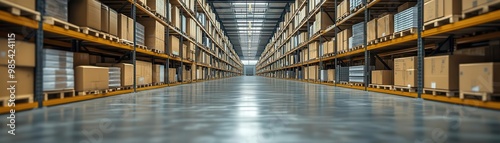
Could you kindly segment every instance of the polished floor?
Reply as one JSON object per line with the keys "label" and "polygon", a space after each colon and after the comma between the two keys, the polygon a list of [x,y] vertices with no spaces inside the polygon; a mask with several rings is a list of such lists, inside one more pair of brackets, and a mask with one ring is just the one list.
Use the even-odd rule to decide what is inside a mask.
{"label": "polished floor", "polygon": [[0,115],[2,123],[0,138],[2,143],[148,143],[261,143],[273,142],[282,143],[366,143],[370,142],[385,143],[444,143],[473,143],[500,142],[500,112],[483,109],[396,96],[301,82],[250,76],[203,82],[98,99],[52,107],[16,113],[16,136],[7,134],[7,115]]}

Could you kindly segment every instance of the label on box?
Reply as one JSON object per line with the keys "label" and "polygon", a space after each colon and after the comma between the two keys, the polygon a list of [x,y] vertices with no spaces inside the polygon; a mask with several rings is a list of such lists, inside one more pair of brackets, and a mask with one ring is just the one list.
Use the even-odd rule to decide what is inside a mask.
{"label": "label on box", "polygon": [[411,88],[411,84],[406,85],[410,88]]}
{"label": "label on box", "polygon": [[436,83],[435,82],[431,82],[431,88],[436,88]]}
{"label": "label on box", "polygon": [[471,91],[476,92],[477,92],[481,89],[480,88],[479,86],[473,86],[471,89]]}

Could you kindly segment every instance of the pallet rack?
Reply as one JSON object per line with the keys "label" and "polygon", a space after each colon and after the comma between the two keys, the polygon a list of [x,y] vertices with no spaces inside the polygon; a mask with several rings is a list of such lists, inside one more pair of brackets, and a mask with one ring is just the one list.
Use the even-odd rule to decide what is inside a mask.
{"label": "pallet rack", "polygon": [[[334,53],[326,56],[318,55],[318,59],[313,59],[308,61],[298,62],[286,66],[276,65],[280,60],[288,58],[289,55],[296,54],[311,43],[316,42],[322,43],[325,37],[334,37],[336,42],[336,36],[342,29],[346,29],[353,24],[363,22],[365,27],[371,16],[375,14],[380,14],[389,11],[386,9],[392,9],[405,2],[384,0],[363,0],[364,5],[359,8],[340,20],[330,17],[334,24],[314,35],[308,39],[278,56],[275,55],[281,51],[287,41],[299,31],[306,31],[309,35],[311,29],[303,30],[305,26],[309,27],[310,22],[315,20],[313,18],[316,13],[337,6],[343,0],[322,0],[305,18],[290,34],[284,35],[288,25],[296,18],[297,12],[304,8],[309,11],[308,7],[304,7],[310,0],[304,0],[298,9],[288,20],[285,24],[284,28],[277,32],[278,34],[265,50],[257,63],[257,75],[264,76],[277,75],[282,74],[288,71],[298,71],[310,65],[320,65],[316,75],[319,75],[321,70],[325,69],[325,65],[335,66],[336,79],[338,79],[339,67],[343,62],[361,61],[365,64],[364,81],[364,86],[347,85],[338,83],[318,82],[321,84],[356,89],[404,96],[471,106],[494,109],[500,109],[500,102],[489,101],[485,102],[469,99],[461,99],[457,97],[435,96],[423,93],[423,61],[426,50],[429,51],[439,50],[441,46],[430,43],[437,43],[447,40],[452,40],[451,44],[458,44],[484,40],[494,39],[500,32],[489,33],[475,36],[456,39],[457,35],[469,35],[477,31],[485,31],[484,27],[492,26],[499,23],[500,19],[500,10],[494,10],[484,14],[465,18],[458,21],[423,30],[423,0],[416,0],[418,12],[418,22],[416,32],[368,45],[367,36],[364,36],[362,48],[340,53],[335,45]],[[368,87],[371,72],[367,71],[368,67],[373,62],[372,59],[380,59],[380,55],[389,55],[407,53],[413,53],[417,52],[417,70],[418,74],[417,79],[417,92],[404,92],[385,89],[381,89]],[[298,72],[296,72],[297,76],[290,80],[314,83],[319,83],[301,79],[298,79]],[[283,42],[278,43],[278,39],[282,38],[282,36],[287,36]],[[386,64],[382,60],[378,60]]]}
{"label": "pallet rack", "polygon": [[[217,79],[222,79],[241,75],[243,67],[241,61],[227,39],[222,38],[222,41],[227,45],[227,50],[215,40],[201,24],[179,0],[165,0],[167,4],[171,1],[175,1],[176,6],[181,7],[181,10],[191,17],[202,30],[201,34],[205,35],[216,44],[214,48],[219,48],[226,56],[226,60],[216,55],[220,53],[215,53],[207,47],[202,44],[197,42],[161,18],[157,16],[135,0],[108,0],[100,2],[109,6],[119,6],[118,13],[122,13],[133,18],[135,28],[138,15],[147,16],[155,20],[165,26],[165,36],[167,40],[169,35],[179,35],[181,48],[184,40],[192,42],[196,45],[196,50],[200,50],[209,54],[212,65],[187,60],[180,57],[176,57],[170,56],[166,49],[165,53],[156,53],[147,49],[138,48],[135,35],[137,30],[134,30],[134,40],[132,45],[127,45],[120,42],[82,33],[59,26],[44,23],[44,11],[45,0],[36,0],[36,11],[40,12],[39,19],[40,20],[23,16],[15,15],[6,11],[0,10],[0,21],[9,28],[1,31],[9,30],[9,32],[20,33],[27,30],[33,30],[34,35],[24,38],[35,42],[36,48],[36,59],[34,91],[34,96],[35,102],[29,103],[18,104],[13,108],[17,111],[26,110],[80,101],[110,96],[165,87]],[[169,66],[180,65],[196,66],[205,69],[207,73],[211,73],[205,80],[192,80],[199,78],[195,77],[186,82],[171,84],[154,85],[148,87],[138,88],[135,79],[132,89],[119,90],[90,96],[76,96],[68,98],[50,100],[44,101],[43,88],[43,72],[42,68],[43,50],[45,44],[67,48],[75,52],[80,52],[83,45],[93,47],[85,47],[83,52],[92,52],[104,55],[121,56],[130,56],[131,62],[134,66],[134,76],[136,75],[135,66],[136,59],[143,59],[150,60],[154,63],[163,63],[165,66],[165,81],[168,81],[168,70]],[[206,14],[212,23],[216,22],[209,16],[207,11],[200,0],[195,0],[196,7]],[[11,107],[0,107],[0,113],[8,113]],[[215,28],[220,37],[224,37],[220,29]],[[222,63],[217,67],[214,63],[216,62]],[[167,20],[170,15],[167,10]],[[4,0],[0,0],[0,2],[4,2],[9,3]],[[125,13],[121,11],[128,11],[131,13]],[[165,40],[167,46],[169,41]],[[33,36],[37,39],[32,40]],[[181,74],[183,69],[181,67]]]}

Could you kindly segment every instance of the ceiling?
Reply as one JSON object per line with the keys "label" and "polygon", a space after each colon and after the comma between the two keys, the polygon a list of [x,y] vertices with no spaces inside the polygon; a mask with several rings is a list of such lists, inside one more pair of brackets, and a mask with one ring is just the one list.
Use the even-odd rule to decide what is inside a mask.
{"label": "ceiling", "polygon": [[286,11],[287,4],[293,2],[292,0],[270,0],[266,1],[244,0],[207,0],[208,3],[212,5],[217,16],[222,25],[223,29],[226,33],[234,47],[235,52],[239,55],[240,59],[245,60],[257,60],[264,50],[270,39],[276,30],[278,23],[282,21],[282,16]]}

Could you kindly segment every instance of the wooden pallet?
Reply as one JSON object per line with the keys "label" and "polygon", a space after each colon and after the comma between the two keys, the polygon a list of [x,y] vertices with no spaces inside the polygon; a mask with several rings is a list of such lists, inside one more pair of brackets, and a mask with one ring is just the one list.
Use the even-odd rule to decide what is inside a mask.
{"label": "wooden pallet", "polygon": [[364,83],[350,82],[350,85],[353,86],[360,86],[364,87]]}
{"label": "wooden pallet", "polygon": [[115,42],[120,42],[120,39],[116,36],[112,35],[108,35],[107,39]]}
{"label": "wooden pallet", "polygon": [[133,42],[130,41],[125,39],[119,39],[119,43],[125,44],[126,45],[133,46]]}
{"label": "wooden pallet", "polygon": [[[33,103],[34,99],[34,95],[16,95],[15,100],[13,100],[15,104],[32,103]],[[8,107],[9,105],[9,103],[10,97],[3,97],[1,98],[0,99],[0,107]],[[10,106],[14,107],[13,104]]]}
{"label": "wooden pallet", "polygon": [[369,87],[373,88],[382,89],[389,90],[393,90],[393,85],[381,85],[373,84],[369,84]]}
{"label": "wooden pallet", "polygon": [[424,88],[423,87],[423,92],[424,94],[428,94],[436,96],[439,95],[448,97],[452,97],[457,95],[458,91],[453,91],[440,89]]}
{"label": "wooden pallet", "polygon": [[157,49],[151,49],[152,52],[162,54],[165,52]]}
{"label": "wooden pallet", "polygon": [[393,86],[393,90],[397,91],[408,92],[416,92],[416,88],[414,87],[400,86]]}
{"label": "wooden pallet", "polygon": [[58,19],[53,17],[45,16],[44,19],[44,23],[51,25],[63,27],[64,29],[71,30],[75,31],[80,32],[80,27],[64,21]]}
{"label": "wooden pallet", "polygon": [[346,85],[351,85],[349,84],[351,83],[342,81],[340,82],[339,83],[339,84]]}
{"label": "wooden pallet", "polygon": [[493,97],[500,97],[500,93],[493,93],[477,92],[472,92],[460,91],[459,95],[460,99],[465,99],[471,97],[478,97],[478,96],[480,97],[482,101],[491,101]]}
{"label": "wooden pallet", "polygon": [[143,88],[153,86],[153,84],[151,83],[149,84],[147,84],[137,85],[137,88]]}
{"label": "wooden pallet", "polygon": [[491,3],[485,4],[481,6],[477,6],[477,7],[462,11],[462,19],[466,19],[469,18],[483,14],[500,9],[500,1],[492,1]]}
{"label": "wooden pallet", "polygon": [[144,45],[136,44],[136,47],[142,49],[149,51],[151,50],[149,49],[145,46]]}
{"label": "wooden pallet", "polygon": [[359,49],[363,49],[365,46],[364,45],[361,45],[354,47],[350,49],[349,48],[349,52],[354,51]]}
{"label": "wooden pallet", "polygon": [[146,4],[141,1],[137,1],[138,4],[146,9],[146,10],[151,11],[151,8],[146,5]]}
{"label": "wooden pallet", "polygon": [[133,86],[126,86],[122,87],[116,87],[108,89],[109,92],[117,91],[126,90],[133,89]]}
{"label": "wooden pallet", "polygon": [[409,29],[404,30],[397,32],[393,33],[392,38],[392,39],[396,39],[397,38],[402,37],[413,34],[417,32],[417,29],[415,28],[411,28]]}
{"label": "wooden pallet", "polygon": [[424,23],[423,28],[423,30],[426,30],[438,27],[444,25],[454,23],[458,21],[461,17],[461,15],[450,15],[448,16],[447,16],[440,18]]}
{"label": "wooden pallet", "polygon": [[379,43],[384,42],[391,40],[392,40],[392,34],[388,34],[388,35],[381,37],[377,38],[377,40]]}
{"label": "wooden pallet", "polygon": [[25,7],[14,3],[9,1],[4,0],[0,0],[0,9],[1,9],[10,13],[17,16],[21,16],[26,17],[32,19],[36,21],[40,21],[40,13],[36,11]]}
{"label": "wooden pallet", "polygon": [[363,7],[364,7],[365,4],[361,3],[363,4],[361,4],[357,6],[352,10],[351,11],[350,9],[351,13],[355,13],[356,12]]}
{"label": "wooden pallet", "polygon": [[368,41],[367,44],[368,45],[373,45],[379,43],[377,38],[376,40],[375,38],[375,40]]}
{"label": "wooden pallet", "polygon": [[48,91],[44,91],[44,101],[46,101],[52,99],[62,99],[66,97],[74,97],[75,95],[75,90],[73,89],[68,89],[66,90],[60,90]]}
{"label": "wooden pallet", "polygon": [[100,36],[101,32],[97,30],[93,29],[89,27],[80,27],[80,31],[85,34],[89,35],[93,35],[93,36],[105,38],[105,37]]}
{"label": "wooden pallet", "polygon": [[106,89],[102,90],[97,90],[83,91],[77,92],[77,95],[82,96],[87,95],[91,95],[104,94],[109,92],[111,90],[109,89]]}

